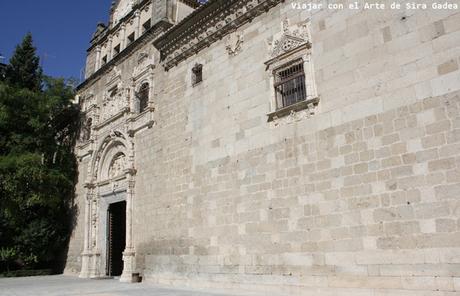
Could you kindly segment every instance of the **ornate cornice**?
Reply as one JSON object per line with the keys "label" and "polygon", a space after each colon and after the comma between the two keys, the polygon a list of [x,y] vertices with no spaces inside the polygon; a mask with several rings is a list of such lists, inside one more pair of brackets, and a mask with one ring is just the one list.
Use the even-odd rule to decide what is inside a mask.
{"label": "ornate cornice", "polygon": [[234,31],[241,26],[275,6],[285,1],[283,0],[210,0],[207,4],[203,5],[152,43],[160,51],[162,63],[167,71],[189,57],[209,46],[216,41],[221,39],[226,35]]}

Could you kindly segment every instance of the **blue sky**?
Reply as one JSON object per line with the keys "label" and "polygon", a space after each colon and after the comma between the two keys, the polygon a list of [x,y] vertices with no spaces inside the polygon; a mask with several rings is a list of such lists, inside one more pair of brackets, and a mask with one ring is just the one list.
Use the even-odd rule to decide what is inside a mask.
{"label": "blue sky", "polygon": [[75,1],[65,0],[0,0],[0,54],[10,59],[15,47],[29,30],[32,33],[45,73],[52,76],[68,78],[72,77],[79,78],[81,70],[85,63],[86,53],[92,33],[96,30],[96,23],[100,21],[107,22],[111,0],[79,0]]}

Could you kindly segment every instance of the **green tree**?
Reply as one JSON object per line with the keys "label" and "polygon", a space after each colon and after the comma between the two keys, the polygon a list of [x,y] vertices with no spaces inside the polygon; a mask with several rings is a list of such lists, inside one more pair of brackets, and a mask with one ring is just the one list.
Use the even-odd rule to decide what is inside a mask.
{"label": "green tree", "polygon": [[[57,256],[64,247],[69,233],[71,208],[76,170],[75,160],[73,152],[78,128],[79,110],[72,102],[74,97],[74,90],[64,79],[55,79],[43,76],[37,63],[36,69],[37,76],[33,79],[27,75],[23,76],[19,70],[13,75],[13,69],[23,69],[29,67],[30,61],[34,60],[24,48],[24,42],[15,53],[15,65],[8,65],[9,72],[6,83],[0,82],[0,250],[4,250],[2,257],[10,265],[13,256],[17,267],[29,268],[49,266],[57,260]],[[16,82],[11,81],[15,76]],[[25,40],[32,38],[26,36]]]}
{"label": "green tree", "polygon": [[36,53],[36,48],[34,47],[31,33],[27,33],[21,44],[17,46],[13,55],[11,58],[6,70],[6,79],[8,83],[19,88],[25,88],[34,91],[40,90],[42,85],[42,70],[40,66],[40,60]]}

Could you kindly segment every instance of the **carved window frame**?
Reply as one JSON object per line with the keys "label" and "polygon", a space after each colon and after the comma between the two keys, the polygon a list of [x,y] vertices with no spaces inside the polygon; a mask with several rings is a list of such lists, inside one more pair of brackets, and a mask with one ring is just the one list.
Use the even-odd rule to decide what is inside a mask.
{"label": "carved window frame", "polygon": [[[80,119],[80,135],[78,139],[79,144],[78,145],[80,148],[88,146],[92,141],[92,137],[94,134],[94,129],[96,125],[97,127],[98,112],[97,99],[91,91],[90,93],[78,95],[78,100],[82,111],[82,115]],[[89,119],[91,121],[91,125],[88,131],[87,127]],[[89,136],[84,137],[82,133],[89,132]]]}
{"label": "carved window frame", "polygon": [[[306,43],[290,51],[285,53],[278,57],[267,62],[266,64],[268,72],[270,76],[270,90],[271,94],[270,99],[270,112],[268,115],[268,123],[282,117],[287,116],[293,113],[308,109],[312,109],[317,106],[319,102],[314,75],[314,69],[311,54],[311,47],[310,43]],[[303,64],[303,68],[305,80],[306,94],[306,99],[302,101],[281,108],[277,108],[277,100],[275,90],[275,75],[277,70],[289,64],[300,60]]]}
{"label": "carved window frame", "polygon": [[[153,112],[154,108],[153,96],[154,90],[154,77],[155,61],[154,56],[149,54],[145,52],[142,52],[137,55],[137,66],[134,68],[132,78],[132,92],[130,110],[131,108],[131,113],[136,115],[136,118],[142,117],[142,115],[146,113]],[[149,87],[148,99],[146,108],[140,112],[139,100],[137,94],[142,86],[147,83]]]}
{"label": "carved window frame", "polygon": [[[138,82],[135,89],[134,96],[134,113],[138,114],[142,114],[146,111],[148,111],[152,104],[151,100],[152,96],[152,91],[151,80],[147,78],[144,78],[144,79]],[[137,95],[141,92],[143,85],[148,85],[148,90],[146,106],[142,109],[141,106],[141,98]]]}

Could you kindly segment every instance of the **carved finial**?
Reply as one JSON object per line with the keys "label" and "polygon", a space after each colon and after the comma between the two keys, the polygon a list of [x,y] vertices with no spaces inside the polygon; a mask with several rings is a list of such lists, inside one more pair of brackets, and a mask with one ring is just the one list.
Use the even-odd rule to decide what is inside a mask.
{"label": "carved finial", "polygon": [[284,32],[287,32],[289,28],[289,20],[290,19],[286,18],[283,20],[282,27]]}

